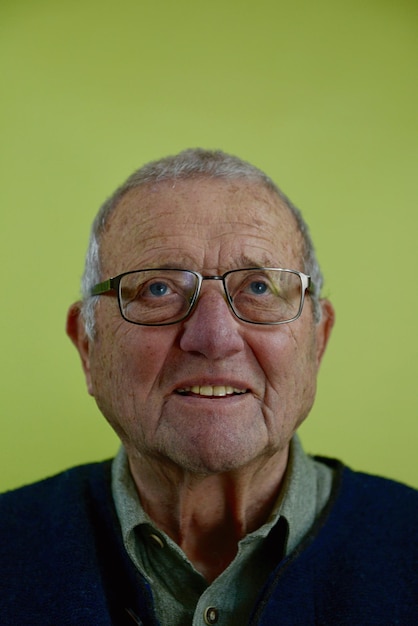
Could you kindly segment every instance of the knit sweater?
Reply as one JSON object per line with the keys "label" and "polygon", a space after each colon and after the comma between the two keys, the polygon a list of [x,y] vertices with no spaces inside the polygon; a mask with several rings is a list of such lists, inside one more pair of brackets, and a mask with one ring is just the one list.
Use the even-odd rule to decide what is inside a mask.
{"label": "knit sweater", "polygon": [[[156,626],[151,590],[133,565],[124,548],[110,489],[110,461],[78,467],[35,484],[4,494],[0,498],[0,625],[5,626],[135,626]],[[329,502],[309,533],[289,556],[278,562],[256,603],[248,626],[307,626],[315,624],[323,626],[384,625],[416,626],[418,622],[418,493],[412,489],[388,480],[354,472],[337,462],[320,459],[334,466],[336,477]],[[266,541],[272,543],[267,549],[275,550],[275,535],[273,531]]]}

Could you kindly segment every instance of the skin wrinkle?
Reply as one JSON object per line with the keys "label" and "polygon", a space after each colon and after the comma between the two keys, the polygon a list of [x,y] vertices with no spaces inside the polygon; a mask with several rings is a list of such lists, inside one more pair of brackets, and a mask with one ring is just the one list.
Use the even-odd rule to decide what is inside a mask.
{"label": "skin wrinkle", "polygon": [[[163,243],[164,245],[160,247],[162,248],[166,247],[166,240],[163,240]],[[144,223],[148,224],[149,220],[145,220],[147,221]],[[151,237],[150,241],[152,242],[153,240]],[[267,240],[267,236],[266,238],[262,238],[265,239]],[[158,249],[159,251],[159,248]]]}
{"label": "skin wrinkle", "polygon": [[[122,321],[115,296],[100,298],[97,310],[97,336],[88,342],[76,307],[70,312],[69,333],[80,352],[90,393],[126,447],[130,467],[144,508],[157,525],[170,535],[207,579],[211,581],[234,556],[239,538],[266,521],[286,468],[289,440],[313,403],[318,365],[331,327],[331,308],[324,304],[325,315],[319,324],[314,323],[310,297],[306,298],[301,318],[289,324],[262,327],[241,322],[232,314],[224,298],[222,284],[209,281],[203,284],[200,298],[191,316],[181,323],[164,327],[142,327]],[[251,259],[251,265],[279,265],[302,270],[302,239],[292,215],[276,196],[260,185],[210,179],[176,182],[175,192],[167,182],[156,186],[152,195],[143,187],[126,193],[103,234],[101,252],[103,279],[133,269],[190,263],[187,268],[216,276]],[[232,379],[249,390],[245,395],[213,400],[185,397],[172,392],[181,385],[228,382]],[[212,562],[215,545],[226,557],[221,567]]]}
{"label": "skin wrinkle", "polygon": [[[116,259],[112,259],[111,251],[106,250],[107,235],[112,231],[112,224],[116,215],[120,222],[119,231],[125,234],[120,235],[120,249],[129,250],[128,246],[123,244],[126,237],[137,236],[139,241],[141,240],[140,233],[137,234],[138,224],[133,223],[129,215],[124,215],[123,212],[136,190],[126,192],[119,205],[118,209],[109,219],[106,230],[102,235],[101,250],[103,277],[118,274],[128,270],[126,266],[121,269],[110,271],[106,269],[111,262],[114,266]],[[261,202],[266,213],[266,219],[261,220],[259,208],[250,210],[251,219],[234,220],[239,224],[240,230],[249,229],[254,230],[254,224],[257,228],[257,236],[265,241],[268,248],[269,243],[270,229],[269,219],[272,214],[277,214],[277,209],[273,208],[272,203],[266,202],[266,196],[272,196],[264,187],[260,187],[260,191],[253,194],[255,201]],[[175,254],[182,248],[181,241],[177,240],[171,249],[170,237],[162,237],[157,231],[153,236],[150,231],[156,217],[152,211],[146,218],[146,201],[140,210],[143,232],[147,232],[147,246],[151,247],[156,243],[155,251],[164,253],[172,249]],[[195,211],[191,211],[189,215],[185,220],[185,229],[191,237],[196,237],[196,231],[201,225],[205,226],[205,222],[197,219],[197,208],[202,204],[198,198]],[[285,252],[292,252],[296,245],[298,249],[302,249],[302,236],[293,230],[292,237],[288,238],[289,243],[285,247]],[[294,218],[286,207],[283,211],[283,205],[279,199],[275,197],[275,203],[282,207],[282,211],[287,220],[279,217],[279,228],[283,227],[286,221],[289,222],[289,216],[293,224],[297,224]],[[228,214],[236,217],[240,212],[240,196],[228,209]],[[164,203],[164,210],[167,221],[171,218],[177,219],[177,209],[172,209]],[[241,196],[243,185],[231,184],[232,195],[236,193]],[[235,238],[236,226],[231,226],[225,230],[226,235]],[[158,193],[156,187],[160,190],[170,186],[166,181],[154,187],[154,193]],[[149,188],[149,185],[145,185],[141,188],[145,196]],[[215,240],[222,240],[223,234],[218,234]],[[133,269],[138,269],[132,262],[129,267]],[[255,247],[259,257],[259,247],[258,242]],[[196,241],[195,245],[198,253],[200,246]],[[138,254],[136,250],[132,250],[132,255]],[[252,190],[258,186],[251,185]],[[264,227],[265,235],[260,229]],[[146,255],[143,262],[147,262]],[[182,187],[180,182],[177,187]],[[220,224],[226,223],[220,220]],[[289,224],[285,227],[289,230]],[[105,262],[109,259],[109,263]]]}

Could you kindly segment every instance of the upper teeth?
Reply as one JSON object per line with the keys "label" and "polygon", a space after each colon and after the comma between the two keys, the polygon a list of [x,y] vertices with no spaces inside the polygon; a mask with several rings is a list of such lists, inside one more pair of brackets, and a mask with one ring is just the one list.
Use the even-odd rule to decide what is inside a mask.
{"label": "upper teeth", "polygon": [[177,390],[180,393],[184,393],[189,392],[200,395],[205,396],[213,396],[220,397],[234,394],[235,393],[241,394],[247,391],[244,389],[240,389],[229,386],[217,385],[213,386],[207,385],[202,386],[196,385],[197,386],[185,387]]}

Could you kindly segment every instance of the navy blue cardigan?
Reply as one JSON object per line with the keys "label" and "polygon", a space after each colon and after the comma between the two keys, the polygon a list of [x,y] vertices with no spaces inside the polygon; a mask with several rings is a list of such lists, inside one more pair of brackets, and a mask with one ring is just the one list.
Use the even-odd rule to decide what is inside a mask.
{"label": "navy blue cardigan", "polygon": [[[0,497],[0,626],[132,626],[136,623],[145,626],[156,626],[151,591],[133,566],[124,548],[110,490],[110,461],[75,468],[41,482],[5,494]],[[416,626],[418,622],[418,492],[395,482],[351,471],[337,462],[327,461],[336,468],[336,478],[329,503],[311,531],[291,555],[278,562],[256,604],[249,625],[273,626],[340,626],[385,625]]]}

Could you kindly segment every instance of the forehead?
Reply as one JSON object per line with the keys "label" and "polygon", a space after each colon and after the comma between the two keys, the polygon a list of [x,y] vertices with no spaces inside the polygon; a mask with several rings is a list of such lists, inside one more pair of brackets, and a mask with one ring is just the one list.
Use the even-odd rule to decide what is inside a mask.
{"label": "forehead", "polygon": [[200,271],[204,269],[222,271],[250,265],[301,265],[302,239],[294,217],[278,196],[263,185],[239,179],[233,180],[198,178],[178,181],[164,181],[152,185],[148,184],[131,190],[125,194],[110,217],[101,239],[101,259],[103,271],[112,275],[133,269],[166,265],[187,267]]}

